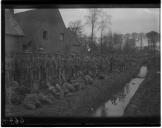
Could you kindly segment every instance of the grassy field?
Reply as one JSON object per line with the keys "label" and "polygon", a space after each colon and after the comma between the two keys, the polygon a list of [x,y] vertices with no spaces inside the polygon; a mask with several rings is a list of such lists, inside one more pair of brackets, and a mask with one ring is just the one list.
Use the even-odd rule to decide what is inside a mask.
{"label": "grassy field", "polygon": [[126,109],[125,112],[124,116],[135,117],[160,117],[160,73],[157,73],[157,71],[160,71],[160,58],[156,57],[158,58],[156,58],[149,60],[147,64],[148,68],[148,74],[145,80],[139,88],[129,104]]}

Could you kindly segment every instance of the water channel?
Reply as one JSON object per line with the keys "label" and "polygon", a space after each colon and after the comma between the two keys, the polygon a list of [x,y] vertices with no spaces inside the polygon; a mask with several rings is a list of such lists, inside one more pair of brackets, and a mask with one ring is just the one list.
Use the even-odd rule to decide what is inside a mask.
{"label": "water channel", "polygon": [[133,78],[130,82],[126,84],[123,90],[119,93],[115,95],[109,100],[102,105],[97,109],[93,115],[95,117],[119,117],[123,116],[124,112],[125,109],[128,104],[133,96],[136,92],[139,87],[144,80],[147,74],[147,68],[146,66],[142,66],[140,69],[139,73],[138,73],[136,78]]}

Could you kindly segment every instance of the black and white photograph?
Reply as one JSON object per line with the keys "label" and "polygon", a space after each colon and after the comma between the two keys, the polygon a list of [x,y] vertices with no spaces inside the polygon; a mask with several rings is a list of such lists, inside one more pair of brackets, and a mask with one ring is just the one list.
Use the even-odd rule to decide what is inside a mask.
{"label": "black and white photograph", "polygon": [[3,47],[4,51],[4,81],[3,85],[4,101],[4,113],[5,117],[20,117],[25,123],[25,117],[39,118],[43,117],[50,118],[59,118],[63,117],[70,118],[95,118],[99,119],[104,118],[108,120],[111,118],[141,118],[157,117],[160,121],[160,44],[160,8],[95,8],[26,8],[18,8],[4,8],[4,33],[2,33],[4,37]]}

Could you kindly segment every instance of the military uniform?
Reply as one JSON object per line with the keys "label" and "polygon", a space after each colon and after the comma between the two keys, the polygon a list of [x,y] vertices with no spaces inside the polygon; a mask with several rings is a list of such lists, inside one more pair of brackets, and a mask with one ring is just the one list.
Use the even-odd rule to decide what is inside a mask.
{"label": "military uniform", "polygon": [[11,69],[12,71],[11,67],[12,69],[11,64],[11,58],[9,57],[5,57],[5,82],[8,87],[10,86],[11,76]]}
{"label": "military uniform", "polygon": [[52,80],[53,78],[52,84],[56,84],[57,74],[56,75],[57,71],[57,66],[56,68],[57,64],[56,59],[54,55],[52,58],[52,70],[51,74]]}

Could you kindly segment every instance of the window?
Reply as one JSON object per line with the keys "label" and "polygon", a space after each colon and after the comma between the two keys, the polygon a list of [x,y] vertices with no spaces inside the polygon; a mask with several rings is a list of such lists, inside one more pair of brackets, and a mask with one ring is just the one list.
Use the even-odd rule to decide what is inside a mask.
{"label": "window", "polygon": [[60,36],[60,40],[62,40],[63,42],[64,38],[64,33],[61,33]]}
{"label": "window", "polygon": [[48,32],[47,31],[43,31],[43,40],[47,40],[48,38]]}

